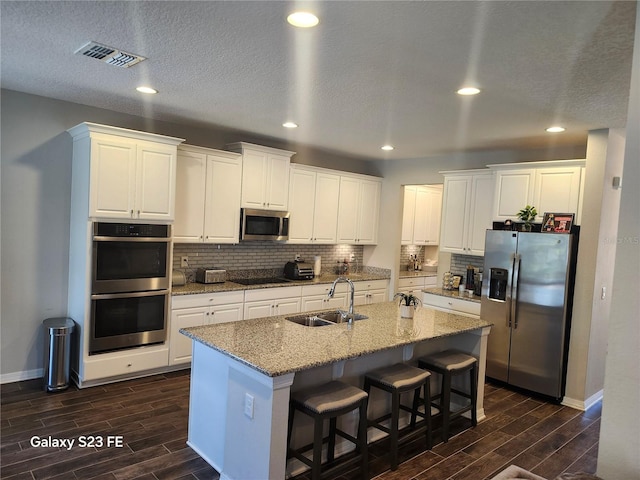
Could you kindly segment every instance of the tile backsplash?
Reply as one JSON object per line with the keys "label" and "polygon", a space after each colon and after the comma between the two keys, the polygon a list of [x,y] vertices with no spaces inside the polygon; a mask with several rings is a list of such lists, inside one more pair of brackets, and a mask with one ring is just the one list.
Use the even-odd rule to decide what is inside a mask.
{"label": "tile backsplash", "polygon": [[[283,269],[286,262],[294,260],[297,253],[303,261],[314,264],[314,255],[321,255],[322,272],[332,272],[338,262],[349,260],[352,252],[355,256],[354,262],[350,262],[352,271],[357,268],[361,268],[363,260],[363,247],[352,245],[296,245],[265,241],[255,241],[236,244],[193,244],[175,243],[173,247],[173,268],[183,270],[189,282],[194,275],[197,268],[220,268],[228,271],[243,270],[258,270]],[[189,267],[185,269],[180,266],[181,256],[187,256]]]}
{"label": "tile backsplash", "polygon": [[479,256],[475,256],[456,254],[451,254],[451,261],[450,270],[453,274],[465,276],[466,274],[467,266],[471,265],[475,268],[481,271],[483,267],[484,261],[484,257]]}
{"label": "tile backsplash", "polygon": [[400,264],[400,270],[407,270],[410,255],[416,255],[420,264],[424,264],[426,260],[438,260],[438,247],[436,246],[407,245],[401,245]]}

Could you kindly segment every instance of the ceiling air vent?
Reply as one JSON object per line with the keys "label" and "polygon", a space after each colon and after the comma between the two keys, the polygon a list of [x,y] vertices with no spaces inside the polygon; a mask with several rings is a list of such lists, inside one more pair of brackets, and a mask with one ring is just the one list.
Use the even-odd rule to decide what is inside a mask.
{"label": "ceiling air vent", "polygon": [[145,57],[125,52],[121,50],[94,42],[90,42],[78,49],[75,53],[100,60],[108,64],[120,67],[130,67],[146,59]]}

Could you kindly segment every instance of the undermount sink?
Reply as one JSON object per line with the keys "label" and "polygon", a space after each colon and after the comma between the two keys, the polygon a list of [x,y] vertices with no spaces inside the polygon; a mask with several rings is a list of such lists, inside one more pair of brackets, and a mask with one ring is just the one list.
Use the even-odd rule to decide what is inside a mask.
{"label": "undermount sink", "polygon": [[313,315],[299,315],[291,317],[284,317],[288,320],[303,326],[315,327],[331,325],[348,322],[352,316],[354,322],[355,321],[369,318],[364,315],[355,313],[351,315],[347,312],[342,310],[335,310],[337,311],[323,312]]}
{"label": "undermount sink", "polygon": [[286,319],[292,322],[296,323],[300,325],[312,327],[317,327],[331,325],[335,323],[320,318],[314,315],[301,315],[297,316],[291,317],[286,317]]}
{"label": "undermount sink", "polygon": [[343,323],[348,321],[352,316],[354,321],[369,318],[366,316],[358,313],[350,314],[348,312],[341,310],[337,310],[335,311],[319,313],[317,316],[325,320],[335,323]]}

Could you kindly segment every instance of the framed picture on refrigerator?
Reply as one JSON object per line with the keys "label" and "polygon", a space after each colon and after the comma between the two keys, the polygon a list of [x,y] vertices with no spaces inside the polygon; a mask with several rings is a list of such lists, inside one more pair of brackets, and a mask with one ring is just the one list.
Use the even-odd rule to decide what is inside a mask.
{"label": "framed picture on refrigerator", "polygon": [[570,233],[574,220],[574,213],[565,213],[545,212],[542,223],[541,232],[545,233]]}

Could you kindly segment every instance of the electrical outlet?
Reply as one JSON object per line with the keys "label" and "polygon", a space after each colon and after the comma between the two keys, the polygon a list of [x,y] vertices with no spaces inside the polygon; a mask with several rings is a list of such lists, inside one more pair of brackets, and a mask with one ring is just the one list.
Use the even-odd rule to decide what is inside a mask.
{"label": "electrical outlet", "polygon": [[254,414],[254,397],[248,393],[245,393],[244,413],[246,417],[252,419]]}
{"label": "electrical outlet", "polygon": [[182,268],[186,268],[189,266],[188,263],[188,256],[184,255],[180,257],[180,264]]}
{"label": "electrical outlet", "polygon": [[354,261],[355,259],[355,253],[351,253],[350,256],[350,261]]}
{"label": "electrical outlet", "polygon": [[299,261],[301,257],[300,254],[295,254],[295,261]]}

